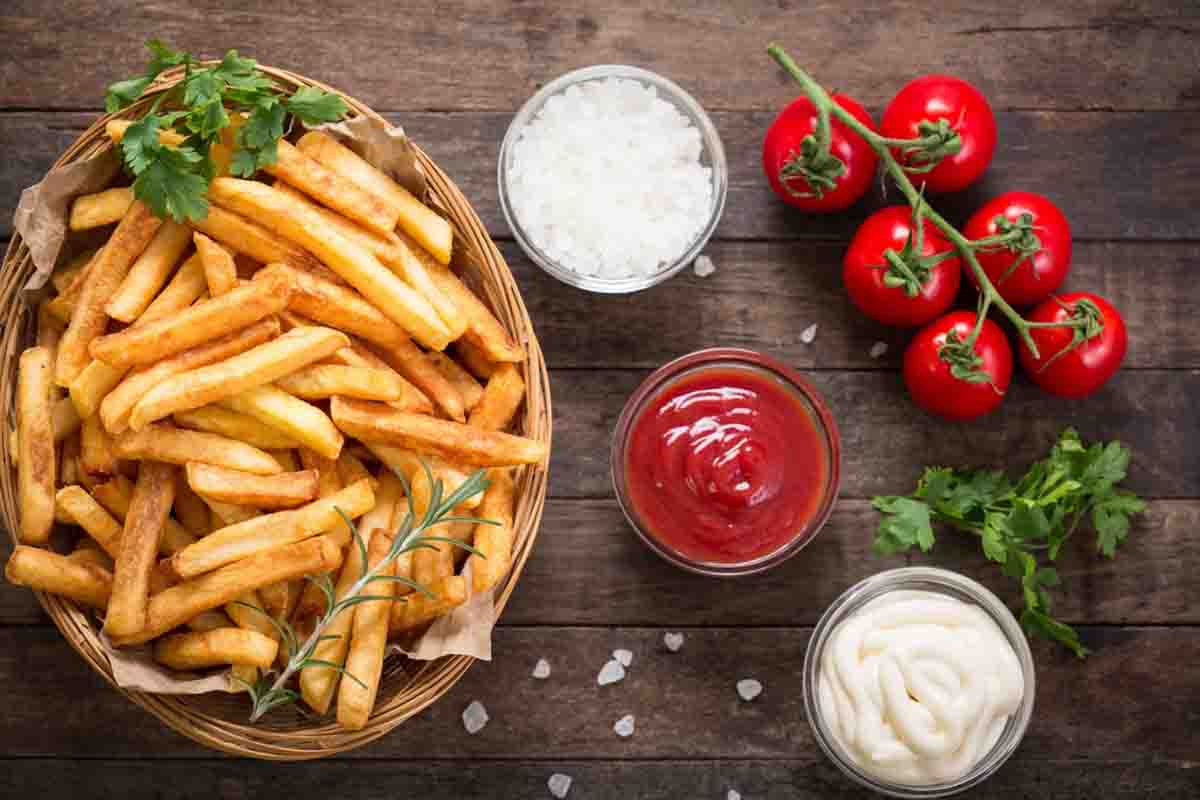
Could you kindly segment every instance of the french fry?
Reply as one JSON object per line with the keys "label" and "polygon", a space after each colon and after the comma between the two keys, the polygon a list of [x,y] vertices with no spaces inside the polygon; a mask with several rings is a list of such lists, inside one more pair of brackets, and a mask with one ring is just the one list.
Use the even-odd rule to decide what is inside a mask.
{"label": "french fry", "polygon": [[138,200],[132,205],[119,224],[108,242],[98,254],[84,280],[69,323],[60,343],[54,378],[59,386],[67,387],[89,363],[90,344],[103,334],[108,321],[105,306],[117,290],[133,262],[145,249],[163,222]]}
{"label": "french fry", "polygon": [[55,516],[56,453],[50,401],[54,369],[49,348],[35,347],[24,351],[19,358],[16,403],[18,444],[15,454],[18,477],[18,488],[21,530],[21,542],[40,544],[48,541]]}
{"label": "french fry", "polygon": [[190,229],[185,225],[167,219],[159,228],[145,249],[132,264],[116,292],[112,296],[104,308],[109,317],[128,323],[137,320],[148,307],[167,282],[174,268],[190,243]]}
{"label": "french fry", "polygon": [[132,370],[126,377],[101,403],[100,417],[109,433],[118,434],[127,429],[130,413],[141,398],[153,388],[171,377],[233,357],[277,336],[280,330],[279,320],[269,318],[184,351],[164,360]]}
{"label": "french fry", "polygon": [[277,182],[273,188],[309,205],[318,214],[341,234],[373,253],[380,262],[387,266],[428,300],[449,331],[450,339],[457,339],[466,331],[467,321],[441,292],[434,283],[420,256],[429,257],[423,250],[410,248],[410,243],[393,234],[382,235],[369,231],[336,212],[313,203],[299,191],[285,184]]}
{"label": "french fry", "polygon": [[326,537],[314,537],[252,556],[191,580],[183,582],[151,596],[147,610],[145,626],[135,634],[116,638],[115,643],[121,646],[143,643],[157,637],[205,611],[222,606],[247,593],[268,584],[304,575],[328,571],[337,568],[342,559],[342,549]]}
{"label": "french fry", "polygon": [[[114,567],[114,561],[93,539],[81,537],[77,543],[75,549],[67,556],[70,560],[80,563],[90,564],[101,567],[111,573]],[[66,524],[73,524],[72,520]]]}
{"label": "french fry", "polygon": [[276,385],[289,393],[306,400],[326,399],[336,395],[381,401],[390,403],[401,399],[403,395],[403,386],[398,376],[390,370],[382,370],[326,364],[316,364],[296,371],[276,381]]}
{"label": "french fry", "polygon": [[[398,447],[374,443],[366,444],[369,452],[390,469],[401,472],[410,481],[427,466],[435,479],[443,482],[443,494],[448,495],[457,490],[470,476],[466,470],[435,456],[427,455],[420,455],[413,451]],[[477,494],[463,502],[463,508],[470,509],[477,507],[482,498]]]}
{"label": "french fry", "polygon": [[467,424],[486,430],[501,431],[509,427],[525,396],[525,383],[514,364],[504,363],[498,367],[489,380],[477,406],[473,409]]}
{"label": "french fry", "polygon": [[393,407],[418,413],[432,414],[434,410],[433,406],[426,394],[397,372],[362,343],[352,338],[350,346],[337,351],[324,362],[347,367],[363,368],[385,372],[390,376],[389,380],[394,382],[400,387],[401,393],[400,399],[387,403]]}
{"label": "french fry", "polygon": [[133,187],[117,187],[86,195],[77,196],[72,203],[69,220],[69,230],[76,232],[119,222],[124,216],[135,201]]}
{"label": "french fry", "polygon": [[247,256],[262,264],[283,263],[306,269],[320,265],[315,257],[306,251],[254,222],[219,206],[210,205],[208,215],[202,220],[190,220],[189,225],[237,254]]}
{"label": "french fry", "polygon": [[331,412],[336,425],[344,432],[368,443],[382,443],[434,454],[462,464],[481,466],[510,466],[539,463],[545,459],[547,450],[543,442],[499,432],[482,430],[451,421],[397,411],[381,404],[336,397],[331,400]]}
{"label": "french fry", "polygon": [[301,468],[296,449],[268,449],[269,454],[279,462],[285,472],[292,472],[300,470]]}
{"label": "french fry", "polygon": [[64,326],[68,324],[72,316],[83,286],[91,269],[99,260],[100,254],[103,248],[100,248],[77,270],[71,280],[64,288],[58,289],[58,295],[45,303],[45,308],[48,314],[61,322]]}
{"label": "french fry", "polygon": [[200,232],[195,232],[192,237],[203,266],[210,297],[217,297],[228,292],[238,285],[238,276],[233,256],[214,241]]}
{"label": "french fry", "polygon": [[[353,612],[350,645],[345,661],[345,671],[356,679],[341,680],[338,692],[337,719],[342,727],[351,730],[361,730],[366,724],[376,700],[386,648],[392,605],[391,599],[379,599],[360,603],[342,613]],[[376,530],[368,545],[368,563],[371,568],[377,567],[387,554],[392,542],[386,531]],[[370,594],[381,598],[392,598],[395,592],[395,582],[384,580],[371,584]],[[387,577],[395,576],[395,562],[378,569],[377,574]]]}
{"label": "french fry", "polygon": [[385,235],[396,227],[398,212],[390,208],[378,198],[364,191],[353,183],[302,152],[282,138],[278,144],[277,158],[274,163],[263,167],[264,171],[299,189],[328,207],[361,224],[368,229]]}
{"label": "french fry", "polygon": [[202,538],[212,531],[209,508],[200,496],[195,493],[188,484],[186,471],[180,471],[176,477],[176,492],[174,508],[174,515],[185,530],[194,538]]}
{"label": "french fry", "polygon": [[299,443],[290,437],[250,416],[238,413],[216,405],[207,405],[202,407],[173,414],[173,420],[179,427],[219,434],[234,439],[242,441],[265,450],[288,450],[298,447]]}
{"label": "french fry", "polygon": [[135,432],[147,424],[177,412],[189,410],[217,402],[278,379],[327,356],[349,343],[344,333],[327,328],[318,327],[292,330],[271,341],[262,344],[226,360],[171,377],[148,392],[134,408],[130,416],[130,426]]}
{"label": "french fry", "polygon": [[344,447],[336,462],[336,470],[342,485],[349,485],[363,479],[370,481],[373,488],[377,490],[378,481],[370,472],[362,460]]}
{"label": "french fry", "polygon": [[107,607],[112,589],[112,573],[94,564],[83,563],[41,548],[17,545],[5,566],[5,578],[9,583],[66,597],[96,608],[103,609]]}
{"label": "french fry", "polygon": [[[432,587],[439,579],[453,574],[453,556],[450,544],[442,542],[432,543],[412,552],[412,576],[415,582],[426,587]],[[432,486],[428,472],[423,469],[410,476],[411,499],[414,517],[419,520],[424,518],[429,509],[432,496]]]}
{"label": "french fry", "polygon": [[339,511],[354,519],[374,506],[375,497],[368,482],[361,481],[331,496],[315,500],[295,510],[275,512],[217,530],[174,555],[170,561],[172,570],[181,577],[190,578],[271,549],[284,546],[316,536],[343,522]]}
{"label": "french fry", "polygon": [[289,599],[288,581],[280,581],[260,588],[258,594],[265,610],[270,617],[276,619],[287,619],[287,607]]}
{"label": "french fry", "polygon": [[91,355],[115,367],[132,367],[163,359],[263,319],[282,310],[286,305],[292,287],[286,278],[278,277],[256,279],[217,298],[212,298],[164,316],[132,326],[120,332],[99,337],[90,346]]}
{"label": "french fry", "polygon": [[384,361],[428,396],[449,418],[460,422],[466,420],[466,410],[462,395],[425,355],[410,340],[387,348],[372,345],[369,350]]}
{"label": "french fry", "polygon": [[61,488],[56,495],[56,503],[62,509],[64,516],[80,526],[109,556],[115,559],[119,555],[122,525],[115,519],[87,492],[77,484]]}
{"label": "french fry", "polygon": [[198,670],[227,664],[238,665],[248,665],[264,668],[270,667],[274,662],[278,648],[277,641],[256,632],[237,628],[218,628],[209,631],[180,633],[164,637],[155,642],[153,655],[156,661],[172,669],[181,671]]}
{"label": "french fry", "polygon": [[514,511],[515,485],[507,469],[493,469],[488,472],[489,485],[477,512],[478,517],[498,524],[477,523],[474,530],[474,547],[481,555],[470,555],[472,586],[474,593],[484,592],[498,584],[508,572],[511,566],[514,537],[513,525]]}
{"label": "french fry", "polygon": [[70,398],[80,418],[91,418],[98,410],[103,400],[121,381],[127,370],[115,368],[101,361],[92,360],[70,385],[69,390]]}
{"label": "french fry", "polygon": [[[345,486],[350,486],[353,482],[343,481],[337,467],[337,461],[325,457],[308,448],[302,448],[297,451],[304,468],[314,470],[318,473],[318,497],[325,498],[337,493]],[[296,614],[306,617],[324,612],[326,598],[319,584],[313,581],[309,581],[302,587],[293,610]],[[346,532],[344,523],[340,522],[324,532],[340,539]],[[368,474],[367,479],[373,491],[377,489],[377,483]],[[331,580],[336,580],[336,575],[330,575]],[[378,505],[378,497],[376,497],[376,508]]]}
{"label": "french fry", "polygon": [[352,482],[343,482],[337,468],[337,460],[322,455],[306,447],[302,447],[298,451],[300,459],[304,469],[315,471],[318,476],[318,497],[326,497],[336,493]]}
{"label": "french fry", "polygon": [[217,178],[210,184],[209,197],[213,202],[260,219],[268,227],[316,255],[321,261],[364,295],[381,311],[430,349],[441,350],[451,341],[449,331],[428,301],[378,261],[370,251],[341,235],[305,204],[264,184],[229,178]]}
{"label": "french fry", "polygon": [[[125,134],[129,127],[133,124],[133,120],[125,120],[115,119],[107,122],[105,126],[106,133],[114,144],[120,144],[123,140]],[[186,137],[172,129],[159,129],[158,138],[160,143],[168,146],[175,147],[184,143]]]}
{"label": "french fry", "polygon": [[144,626],[150,590],[150,580],[164,524],[174,500],[175,483],[173,466],[158,462],[144,462],[140,466],[129,511],[126,516],[114,573],[111,596],[105,617],[104,630],[109,636],[125,636],[134,634]]}
{"label": "french fry", "polygon": [[195,631],[206,631],[229,627],[233,624],[231,620],[224,612],[213,609],[209,611],[203,612],[186,623],[189,629]]}
{"label": "french fry", "polygon": [[144,324],[189,307],[203,298],[207,289],[206,277],[198,254],[191,254],[179,267],[168,283],[138,318],[138,322]]}
{"label": "french fry", "polygon": [[506,330],[482,301],[448,268],[439,266],[431,269],[431,276],[438,287],[462,312],[468,320],[468,327],[463,338],[478,347],[489,360],[495,362],[522,362],[525,358],[524,348],[513,340]]}
{"label": "french fry", "polygon": [[325,133],[314,131],[306,134],[298,142],[297,148],[333,171],[352,181],[366,191],[383,199],[396,215],[401,228],[415,239],[442,264],[449,264],[453,237],[452,228],[447,221],[425,205],[410,192],[346,147]]}
{"label": "french fry", "polygon": [[316,273],[285,264],[274,263],[264,268],[258,275],[263,276],[277,274],[285,276],[292,282],[293,292],[289,299],[288,308],[320,324],[354,334],[388,347],[410,339],[405,330],[354,289],[337,283]]}
{"label": "french fry", "polygon": [[75,285],[77,291],[82,282],[82,276],[96,254],[97,249],[86,249],[73,256],[63,265],[55,269],[51,277],[51,282],[57,294],[62,294],[67,291],[70,286]]}
{"label": "french fry", "polygon": [[219,529],[224,527],[241,523],[260,516],[259,510],[249,506],[223,502],[216,500],[202,497],[203,502],[208,506],[214,519],[220,521],[214,528]]}
{"label": "french fry", "polygon": [[81,430],[80,469],[88,475],[100,479],[116,474],[117,470],[117,458],[112,438],[108,435],[97,417],[93,415],[83,420]]}
{"label": "french fry", "polygon": [[258,632],[275,640],[279,640],[279,632],[269,619],[269,615],[258,591],[251,590],[225,605],[225,611],[238,627]]}
{"label": "french fry", "polygon": [[260,476],[199,463],[188,463],[186,467],[187,481],[192,490],[201,495],[222,502],[233,503],[263,509],[293,508],[314,499],[317,495],[317,472],[313,470],[276,474],[272,476]]}
{"label": "french fry", "polygon": [[[92,495],[105,509],[119,520],[123,521],[128,513],[133,494],[134,486],[128,478],[119,475],[92,488]],[[165,556],[170,556],[198,538],[187,530],[174,518],[168,517],[164,524],[162,536],[159,545],[159,552]]]}
{"label": "french fry", "polygon": [[58,344],[65,329],[65,325],[58,319],[48,312],[46,302],[38,306],[36,336],[36,346],[49,348],[52,359],[56,355]]}
{"label": "french fry", "polygon": [[425,355],[454,388],[462,398],[464,407],[467,412],[471,412],[476,406],[483,394],[483,386],[465,369],[444,353],[436,352],[430,352]]}
{"label": "french fry", "polygon": [[461,576],[450,576],[441,579],[430,589],[432,596],[414,592],[407,595],[404,599],[394,602],[388,632],[392,634],[409,632],[438,618],[466,601],[467,595],[466,579]]}
{"label": "french fry", "polygon": [[115,439],[114,449],[118,457],[128,459],[155,460],[181,465],[194,461],[264,475],[277,474],[283,470],[276,461],[260,449],[245,443],[214,434],[180,429],[166,423],[155,423],[146,426],[139,431],[128,431]]}
{"label": "french fry", "polygon": [[337,458],[345,439],[326,414],[320,409],[272,385],[256,387],[220,401],[220,405],[231,410],[251,416],[329,458]]}
{"label": "french fry", "polygon": [[60,442],[65,440],[80,429],[82,421],[74,404],[69,397],[60,397],[54,404],[51,410],[51,423],[54,434],[55,441]]}

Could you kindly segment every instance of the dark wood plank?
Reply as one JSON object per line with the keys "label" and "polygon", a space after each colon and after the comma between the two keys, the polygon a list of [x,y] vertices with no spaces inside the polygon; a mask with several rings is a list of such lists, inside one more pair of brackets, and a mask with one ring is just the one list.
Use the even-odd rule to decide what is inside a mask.
{"label": "dark wood plank", "polygon": [[[298,798],[419,796],[428,800],[493,800],[497,798],[550,798],[546,782],[555,772],[572,776],[569,800],[671,800],[682,797],[722,800],[732,788],[746,798],[771,798],[775,800],[867,800],[878,797],[848,781],[829,762],[808,760],[736,761],[544,761],[411,764],[387,761],[329,761],[294,764],[273,764],[225,759],[190,762],[127,760],[97,762],[74,759],[24,759],[0,762],[0,790],[11,796],[30,795],[51,798],[119,797],[129,798],[226,799],[272,795]],[[1200,772],[1184,763],[1124,760],[1106,764],[1072,761],[1032,761],[1019,754],[969,796],[986,800],[1011,800],[1051,796],[1067,800],[1194,796],[1200,789]]]}
{"label": "dark wood plank", "polygon": [[[1064,426],[1075,426],[1085,439],[1120,439],[1133,449],[1133,463],[1126,486],[1146,497],[1183,498],[1196,496],[1200,467],[1200,419],[1187,411],[1200,388],[1200,371],[1125,370],[1086,401],[1068,401],[1050,397],[1018,376],[1002,406],[991,415],[968,424],[952,424],[923,414],[908,399],[899,372],[808,372],[808,377],[826,399],[839,426],[842,444],[841,496],[854,498],[910,492],[923,467],[932,464],[1020,469],[1046,453]],[[550,375],[555,403],[555,445],[551,463],[551,497],[607,497],[612,495],[608,462],[613,427],[626,400],[648,373],[641,370],[556,370]]]}
{"label": "dark wood plank", "polygon": [[[664,628],[499,628],[493,663],[475,665],[444,699],[385,738],[352,753],[353,758],[389,758],[415,761],[542,758],[555,759],[713,759],[814,758],[818,751],[804,716],[800,668],[811,628],[688,629],[682,651],[671,655],[661,644]],[[1200,631],[1195,628],[1094,628],[1082,632],[1097,652],[1084,663],[1045,642],[1035,643],[1038,694],[1035,715],[1020,752],[1027,760],[1195,760],[1194,738],[1200,689],[1190,668],[1166,669],[1163,664],[1189,665],[1200,659]],[[209,753],[174,734],[100,682],[51,628],[0,630],[0,698],[6,711],[0,745],[8,757],[121,758],[192,758]],[[628,647],[636,655],[624,682],[597,687],[595,676],[615,647]],[[486,706],[492,721],[475,736],[466,735],[460,719],[463,709],[476,698]],[[739,700],[734,683],[747,676],[763,681],[765,692],[752,704]],[[620,740],[611,729],[616,719],[631,712],[637,719],[636,735]],[[541,656],[553,664],[550,679],[538,683],[528,673]]]}
{"label": "dark wood plank", "polygon": [[0,68],[0,106],[74,108],[96,107],[106,83],[140,72],[146,59],[140,44],[152,36],[209,57],[234,47],[263,61],[333,82],[380,109],[514,109],[541,83],[571,68],[596,63],[634,63],[669,75],[712,108],[773,108],[795,92],[764,53],[770,38],[784,42],[824,80],[870,104],[882,104],[909,76],[940,70],[975,81],[998,108],[1198,108],[1200,93],[1194,74],[1178,65],[1195,62],[1200,42],[1194,5],[1109,0],[1080,7],[1048,3],[1022,11],[987,2],[946,5],[933,14],[923,3],[847,4],[818,19],[793,2],[704,3],[536,2],[513,7],[491,1],[441,3],[436,17],[395,11],[392,3],[337,0],[289,4],[286,14],[207,0],[187,6],[76,1],[50,6],[29,0],[6,3],[0,18],[0,51],[8,54]]}
{"label": "dark wood plank", "polygon": [[[1200,201],[1200,113],[1096,113],[1012,112],[999,114],[1000,141],[995,160],[983,182],[964,193],[935,200],[948,217],[961,222],[987,198],[1014,188],[1042,192],[1061,205],[1079,239],[1200,239],[1200,222],[1191,211]],[[772,195],[761,172],[761,140],[774,115],[768,112],[722,112],[713,114],[730,162],[730,181],[726,212],[717,235],[724,238],[848,239],[866,214],[886,202],[877,189],[857,208],[836,215],[807,215],[785,206]],[[512,112],[436,113],[412,111],[388,115],[445,168],[470,198],[493,236],[510,236],[497,204],[495,169],[500,145]],[[38,180],[58,156],[97,116],[93,113],[0,113],[0,146],[13,155],[0,169],[0,236],[7,235],[20,190]],[[1132,252],[1122,262],[1149,266],[1154,260]],[[1131,153],[1153,153],[1134,158]]]}

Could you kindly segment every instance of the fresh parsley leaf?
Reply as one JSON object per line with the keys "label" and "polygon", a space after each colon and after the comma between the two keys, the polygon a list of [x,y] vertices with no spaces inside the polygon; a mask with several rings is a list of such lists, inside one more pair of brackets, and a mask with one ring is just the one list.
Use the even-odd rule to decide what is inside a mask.
{"label": "fresh parsley leaf", "polygon": [[169,148],[161,147],[134,181],[134,193],[160,217],[170,217],[179,222],[189,219],[203,219],[208,214],[208,203],[205,196],[208,184],[204,176],[193,169],[203,158],[188,147]]}
{"label": "fresh parsley leaf", "polygon": [[1092,511],[1092,522],[1097,535],[1097,550],[1110,559],[1115,553],[1116,547],[1126,539],[1130,528],[1130,515],[1143,512],[1146,504],[1139,498],[1127,492],[1115,492],[1096,503]]}
{"label": "fresh parsley leaf", "polygon": [[907,550],[914,546],[919,546],[923,551],[927,551],[934,545],[934,540],[929,505],[907,497],[878,497],[873,500],[874,507],[885,514],[879,525],[874,545],[875,551],[882,555],[889,555]]}
{"label": "fresh parsley leaf", "polygon": [[1082,645],[1076,631],[1071,627],[1054,619],[1042,612],[1027,608],[1021,613],[1020,622],[1027,632],[1058,642],[1070,649],[1078,658],[1085,658],[1091,651]]}
{"label": "fresh parsley leaf", "polygon": [[325,92],[315,87],[302,87],[284,102],[286,110],[306,125],[315,125],[335,121],[345,116],[349,109],[345,103],[339,96]]}

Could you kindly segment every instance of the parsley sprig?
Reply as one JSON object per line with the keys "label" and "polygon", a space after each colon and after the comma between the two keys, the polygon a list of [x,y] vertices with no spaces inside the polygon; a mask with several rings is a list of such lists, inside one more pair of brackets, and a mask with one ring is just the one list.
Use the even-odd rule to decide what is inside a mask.
{"label": "parsley sprig", "polygon": [[1095,533],[1097,551],[1110,558],[1128,536],[1131,515],[1144,511],[1145,503],[1132,493],[1116,487],[1125,477],[1131,452],[1118,442],[1085,444],[1075,430],[1067,428],[1046,458],[1033,464],[1015,484],[1003,472],[927,467],[912,495],[875,497],[872,505],[884,514],[876,533],[874,551],[885,556],[918,547],[928,552],[935,543],[933,523],[942,523],[979,537],[986,558],[1001,565],[1005,575],[1020,581],[1025,607],[1019,619],[1027,632],[1060,642],[1082,659],[1088,652],[1072,627],[1051,617],[1052,600],[1047,590],[1060,585],[1058,571],[1039,560],[1055,561],[1063,545],[1088,519]]}
{"label": "parsley sprig", "polygon": [[[106,110],[112,114],[136,102],[163,71],[182,65],[185,77],[169,91],[160,94],[147,115],[128,127],[121,144],[123,162],[134,178],[134,192],[156,215],[177,220],[202,219],[207,215],[206,189],[217,171],[210,150],[238,115],[230,172],[241,177],[250,177],[263,167],[276,163],[278,141],[286,134],[288,116],[311,126],[344,118],[349,109],[341,98],[313,87],[302,87],[290,95],[258,69],[257,62],[230,49],[218,63],[203,67],[190,54],[174,50],[155,38],[146,44],[153,56],[142,75],[113,83],[106,90]],[[161,143],[159,132],[172,127],[185,138],[181,144],[172,146]]]}

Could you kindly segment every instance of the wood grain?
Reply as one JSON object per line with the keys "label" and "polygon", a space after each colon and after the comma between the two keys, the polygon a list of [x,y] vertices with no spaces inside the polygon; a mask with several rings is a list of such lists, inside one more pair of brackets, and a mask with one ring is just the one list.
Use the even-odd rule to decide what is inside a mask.
{"label": "wood grain", "polygon": [[1194,72],[1179,67],[1200,57],[1197,10],[1190,4],[1108,0],[1077,7],[1050,2],[1019,9],[980,1],[943,5],[933,14],[924,3],[847,3],[817,19],[801,3],[761,1],[733,4],[710,0],[692,4],[568,1],[507,4],[457,1],[439,4],[437,14],[401,13],[382,0],[289,3],[287,13],[206,0],[186,6],[76,0],[50,6],[30,0],[16,0],[0,11],[0,106],[78,108],[95,106],[107,83],[140,73],[147,58],[141,42],[153,36],[209,58],[233,47],[266,63],[333,80],[376,109],[513,109],[539,84],[577,66],[599,63],[634,63],[671,76],[711,108],[773,108],[796,93],[764,52],[770,38],[784,43],[823,80],[871,105],[883,104],[909,77],[939,70],[975,81],[997,107],[1171,109],[1200,107],[1200,90]]}
{"label": "wood grain", "polygon": [[[174,798],[181,800],[230,800],[247,797],[366,797],[419,796],[428,800],[494,800],[498,798],[550,798],[546,782],[555,772],[572,776],[569,800],[674,800],[681,797],[723,799],[731,788],[745,797],[778,800],[865,800],[878,797],[848,782],[829,762],[806,759],[743,761],[500,761],[414,763],[390,761],[336,761],[282,765],[225,760],[175,761],[125,760],[102,762],[84,760],[35,758],[0,761],[0,791],[9,796],[81,797]],[[981,800],[1018,800],[1047,796],[1047,787],[1053,786],[1056,800],[1139,800],[1146,797],[1191,797],[1200,791],[1200,772],[1186,764],[1125,760],[1104,764],[1069,761],[1032,761],[1020,753],[970,796]]]}
{"label": "wood grain", "polygon": [[[1200,477],[1200,418],[1186,411],[1200,391],[1200,371],[1127,370],[1119,373],[1095,395],[1081,402],[1051,398],[1018,376],[997,412],[968,424],[954,424],[930,418],[911,404],[898,372],[812,371],[805,373],[827,402],[841,432],[841,497],[852,498],[909,493],[924,466],[934,464],[1020,469],[1046,453],[1064,426],[1075,426],[1085,439],[1120,439],[1133,450],[1133,464],[1124,486],[1148,498],[1195,498]],[[609,452],[613,427],[624,403],[649,372],[641,370],[556,370],[551,373],[556,415],[556,432],[551,473],[550,497],[611,497]]]}
{"label": "wood grain", "polygon": [[[999,143],[992,166],[981,182],[965,192],[935,199],[936,206],[957,223],[993,195],[1013,188],[1044,193],[1061,206],[1077,239],[1200,239],[1200,218],[1191,211],[1200,204],[1200,113],[1076,113],[1023,111],[998,114]],[[774,116],[772,112],[717,112],[712,116],[724,143],[730,169],[728,203],[717,236],[740,239],[848,239],[868,212],[886,203],[877,186],[865,200],[849,212],[830,215],[802,214],[776,200],[763,178],[760,157],[762,137]],[[439,113],[413,111],[387,115],[435,158],[463,189],[493,236],[510,236],[499,209],[496,187],[496,165],[501,141],[513,115],[509,112]],[[11,213],[22,189],[38,180],[60,154],[98,115],[90,113],[0,113],[0,152],[15,154],[0,170],[0,237],[10,233]],[[1126,261],[1146,268],[1155,262],[1131,250]],[[83,105],[98,108],[99,94]],[[341,86],[354,94],[356,85]]]}
{"label": "wood grain", "polygon": [[[444,699],[385,738],[348,755],[355,759],[388,758],[414,761],[541,758],[550,759],[819,759],[818,752],[804,716],[800,668],[811,628],[687,629],[681,651],[669,654],[662,645],[663,628],[498,628],[493,663],[476,665]],[[1086,627],[1082,635],[1097,651],[1084,663],[1044,642],[1034,644],[1038,693],[1035,716],[1019,753],[1026,760],[1124,760],[1195,761],[1194,730],[1199,722],[1200,688],[1189,669],[1163,669],[1166,663],[1189,664],[1200,658],[1200,632],[1194,628]],[[54,755],[69,758],[193,758],[210,754],[168,730],[100,682],[50,628],[0,629],[0,702],[7,712],[0,745],[8,758]],[[625,681],[601,688],[595,683],[598,670],[618,646],[633,650],[634,659]],[[475,698],[486,706],[492,721],[474,737],[465,733],[459,716]],[[761,680],[766,690],[753,704],[739,700],[734,682],[747,676]],[[629,712],[637,717],[635,736],[622,740],[611,731],[614,721]],[[535,662],[544,656],[552,664],[551,678],[540,683],[529,676]],[[97,735],[97,721],[102,720],[104,735]]]}

